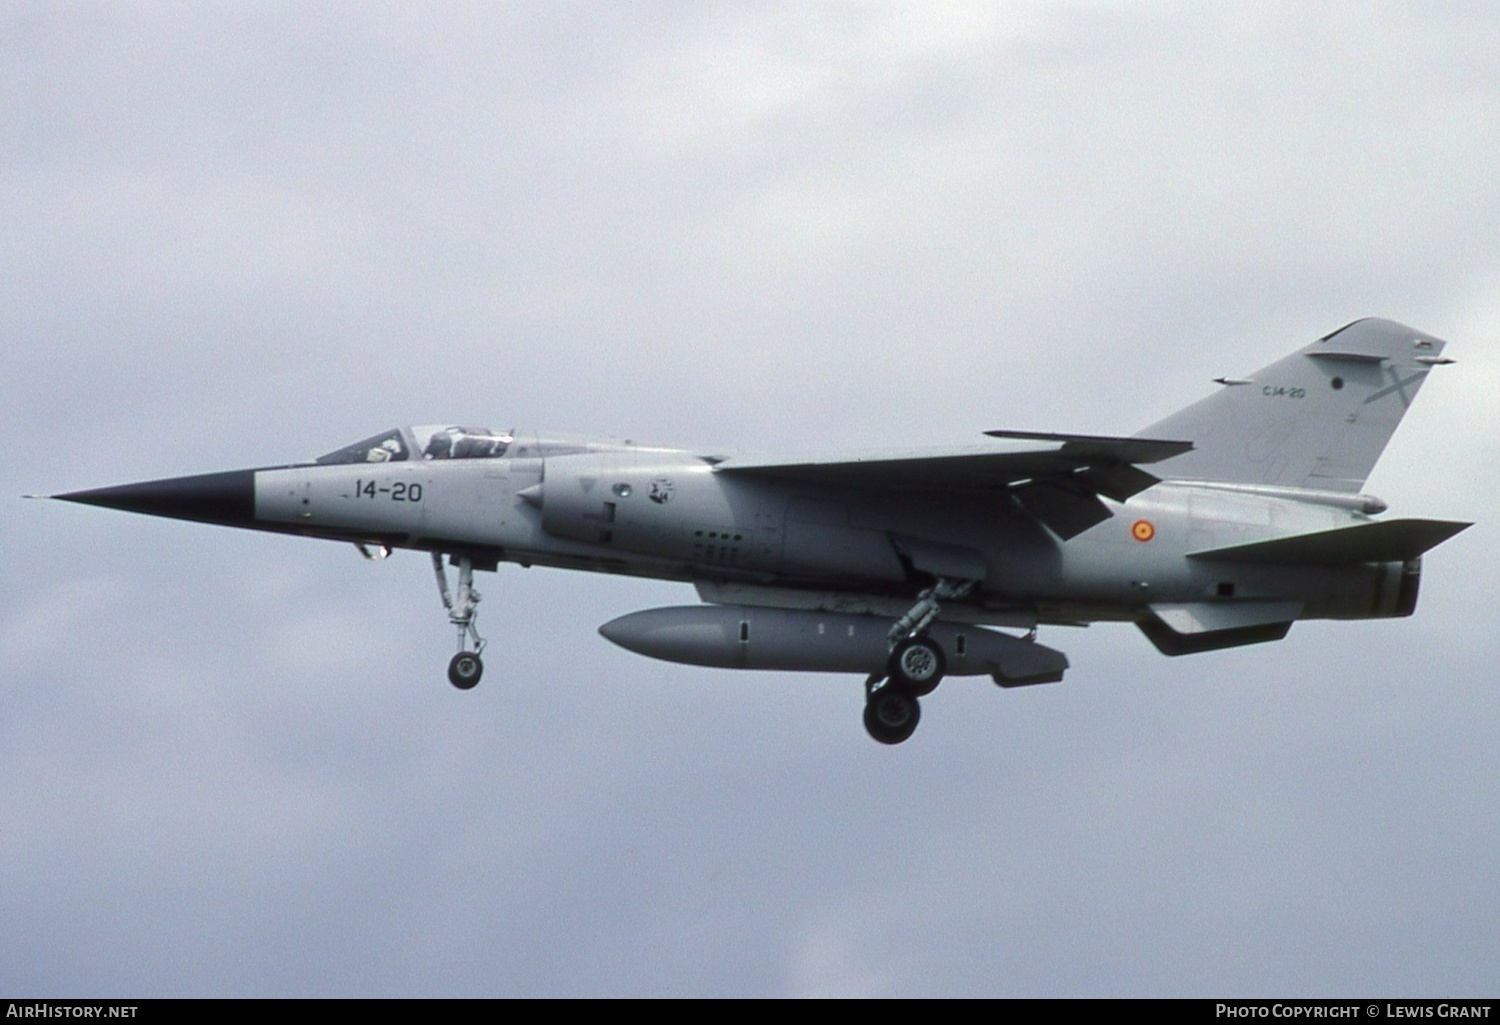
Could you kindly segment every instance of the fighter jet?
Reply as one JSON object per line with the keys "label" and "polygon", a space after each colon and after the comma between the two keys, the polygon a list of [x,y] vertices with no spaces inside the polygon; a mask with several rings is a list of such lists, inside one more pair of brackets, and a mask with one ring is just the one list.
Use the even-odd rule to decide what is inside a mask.
{"label": "fighter jet", "polygon": [[1376,519],[1387,503],[1361,491],[1372,468],[1432,368],[1446,364],[1443,341],[1392,321],[1366,318],[1348,325],[1244,378],[1217,378],[1217,392],[1128,438],[995,430],[961,447],[787,457],[704,452],[513,430],[437,425],[393,428],[306,462],[173,478],[55,495],[67,501],[173,518],[352,543],[369,559],[403,548],[428,552],[458,647],[447,672],[454,687],[472,689],[483,673],[474,574],[507,562],[691,582],[702,603],[632,612],[598,627],[603,637],[635,653],[695,666],[857,674],[864,678],[866,731],[879,743],[898,744],[913,736],[925,697],[947,676],[987,676],[1004,689],[1060,681],[1069,665],[1066,655],[1037,641],[1039,628],[1109,621],[1134,623],[1161,652],[1172,656],[1282,639],[1296,620],[1405,617],[1416,609],[1422,554],[1470,525],[1429,519]]}

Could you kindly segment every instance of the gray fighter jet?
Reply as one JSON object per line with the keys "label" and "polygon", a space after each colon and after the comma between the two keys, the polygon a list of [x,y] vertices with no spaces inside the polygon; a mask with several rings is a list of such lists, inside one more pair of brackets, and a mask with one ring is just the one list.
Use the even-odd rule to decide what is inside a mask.
{"label": "gray fighter jet", "polygon": [[1245,378],[1218,378],[1218,392],[1128,438],[988,430],[986,442],[954,448],[795,458],[764,458],[457,426],[397,427],[305,463],[183,477],[57,495],[59,499],[161,516],[349,542],[374,559],[400,547],[428,551],[458,645],[447,672],[455,687],[472,688],[483,671],[473,573],[510,562],[678,580],[693,583],[703,604],[638,611],[598,628],[610,642],[654,658],[702,666],[857,673],[865,677],[865,727],[880,743],[897,744],[913,735],[923,698],[946,676],[989,676],[1003,688],[1060,681],[1069,663],[1063,654],[1035,640],[1040,625],[1133,622],[1164,654],[1178,655],[1281,639],[1296,620],[1404,617],[1415,610],[1423,554],[1470,524],[1423,519],[1375,519],[1387,504],[1362,492],[1364,482],[1430,370],[1446,363],[1443,341],[1394,322],[1367,318],[1342,328]]}

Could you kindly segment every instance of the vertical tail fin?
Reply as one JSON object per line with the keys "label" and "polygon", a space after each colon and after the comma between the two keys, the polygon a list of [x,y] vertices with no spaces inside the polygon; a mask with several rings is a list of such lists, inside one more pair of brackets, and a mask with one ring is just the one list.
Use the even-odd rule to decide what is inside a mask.
{"label": "vertical tail fin", "polygon": [[1139,436],[1193,441],[1195,449],[1163,464],[1164,477],[1310,488],[1358,493],[1432,367],[1451,361],[1440,358],[1445,342],[1393,321],[1370,318],[1354,322],[1243,379],[1218,379],[1224,389],[1143,430]]}

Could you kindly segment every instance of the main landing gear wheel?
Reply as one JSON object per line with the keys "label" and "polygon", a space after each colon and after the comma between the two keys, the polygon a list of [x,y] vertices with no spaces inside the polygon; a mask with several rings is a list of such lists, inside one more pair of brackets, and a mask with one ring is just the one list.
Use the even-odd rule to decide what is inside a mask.
{"label": "main landing gear wheel", "polygon": [[453,685],[462,690],[471,689],[479,683],[483,673],[483,664],[478,654],[471,652],[459,652],[450,661],[448,668],[448,678]]}
{"label": "main landing gear wheel", "polygon": [[889,651],[887,672],[890,679],[905,686],[911,693],[919,697],[931,693],[941,681],[946,669],[945,656],[940,646],[928,637],[928,629],[940,616],[942,602],[963,599],[977,584],[978,580],[951,580],[939,577],[931,586],[920,593],[915,604],[893,624],[888,633]]}
{"label": "main landing gear wheel", "polygon": [[888,662],[888,671],[891,679],[903,685],[916,697],[926,696],[936,689],[945,672],[945,658],[941,648],[937,643],[926,637],[913,637],[900,642],[892,652]]}
{"label": "main landing gear wheel", "polygon": [[920,721],[921,710],[918,698],[906,686],[888,680],[872,692],[868,697],[863,716],[865,726],[871,737],[882,744],[893,745],[901,743],[910,738]]}

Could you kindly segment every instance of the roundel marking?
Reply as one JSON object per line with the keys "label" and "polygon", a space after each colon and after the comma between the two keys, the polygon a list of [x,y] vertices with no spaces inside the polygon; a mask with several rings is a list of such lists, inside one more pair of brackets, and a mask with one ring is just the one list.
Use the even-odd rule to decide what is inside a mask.
{"label": "roundel marking", "polygon": [[1131,533],[1135,540],[1143,543],[1151,541],[1154,538],[1155,532],[1154,524],[1147,520],[1142,519],[1135,521],[1131,528]]}

